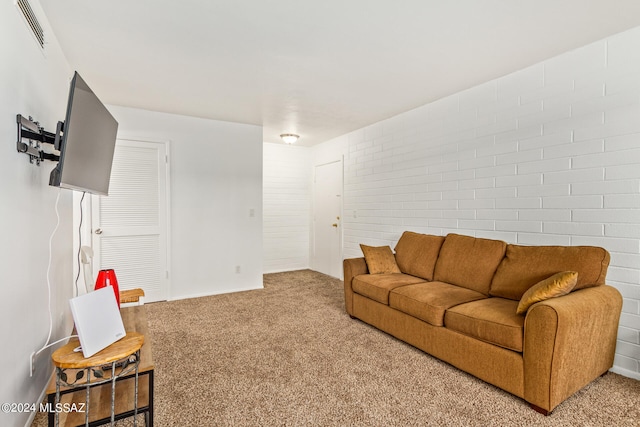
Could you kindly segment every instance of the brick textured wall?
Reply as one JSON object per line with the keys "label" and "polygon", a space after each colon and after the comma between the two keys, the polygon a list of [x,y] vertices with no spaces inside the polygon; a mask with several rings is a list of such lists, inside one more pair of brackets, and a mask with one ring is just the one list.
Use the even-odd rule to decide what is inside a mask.
{"label": "brick textured wall", "polygon": [[309,148],[290,146],[279,144],[265,143],[263,151],[264,156],[263,165],[263,264],[265,273],[309,268],[309,247],[311,180],[311,157]]}
{"label": "brick textured wall", "polygon": [[597,245],[606,248],[612,255],[607,281],[624,295],[624,306],[619,330],[615,370],[640,380],[640,28],[636,28],[364,128],[339,138],[345,152],[344,233],[345,257],[361,256],[358,243],[394,246],[404,229],[436,234],[453,232],[498,239],[521,244]]}

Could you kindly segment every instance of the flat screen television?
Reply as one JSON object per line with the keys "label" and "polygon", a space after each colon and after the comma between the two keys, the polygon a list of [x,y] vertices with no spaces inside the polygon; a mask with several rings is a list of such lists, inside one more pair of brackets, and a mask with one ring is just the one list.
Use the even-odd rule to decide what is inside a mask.
{"label": "flat screen television", "polygon": [[109,185],[118,127],[118,123],[82,78],[75,71],[70,87],[67,109],[62,134],[59,141],[60,159],[57,166],[53,169],[50,175],[50,185],[101,195],[108,195]]}

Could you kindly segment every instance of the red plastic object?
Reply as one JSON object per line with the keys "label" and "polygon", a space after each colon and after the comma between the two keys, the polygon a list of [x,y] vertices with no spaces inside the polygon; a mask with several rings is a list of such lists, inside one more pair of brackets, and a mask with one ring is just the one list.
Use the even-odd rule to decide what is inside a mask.
{"label": "red plastic object", "polygon": [[120,304],[119,289],[117,280],[114,269],[105,269],[99,271],[94,289],[97,290],[109,286],[113,288],[118,306],[120,309]]}

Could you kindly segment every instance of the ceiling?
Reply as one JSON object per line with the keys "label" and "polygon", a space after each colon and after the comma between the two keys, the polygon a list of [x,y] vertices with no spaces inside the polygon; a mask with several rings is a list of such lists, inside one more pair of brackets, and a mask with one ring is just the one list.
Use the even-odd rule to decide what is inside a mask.
{"label": "ceiling", "polygon": [[559,54],[625,30],[640,25],[640,1],[632,0],[235,0],[39,0],[70,65],[78,71],[105,103],[191,116],[263,126],[263,141],[278,142],[280,133],[299,133],[301,146],[316,144],[473,86],[510,73]]}

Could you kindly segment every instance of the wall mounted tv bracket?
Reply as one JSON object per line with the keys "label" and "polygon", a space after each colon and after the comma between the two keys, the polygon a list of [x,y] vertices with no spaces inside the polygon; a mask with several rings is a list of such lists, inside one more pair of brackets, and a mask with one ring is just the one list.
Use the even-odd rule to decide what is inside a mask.
{"label": "wall mounted tv bracket", "polygon": [[[17,116],[17,151],[28,155],[30,163],[35,163],[39,166],[42,160],[59,161],[60,156],[52,153],[46,152],[41,148],[41,143],[53,144],[55,150],[60,151],[60,137],[64,126],[63,122],[58,122],[57,126],[56,133],[48,132],[30,117],[28,119],[19,114]],[[22,142],[26,139],[29,142]]]}

